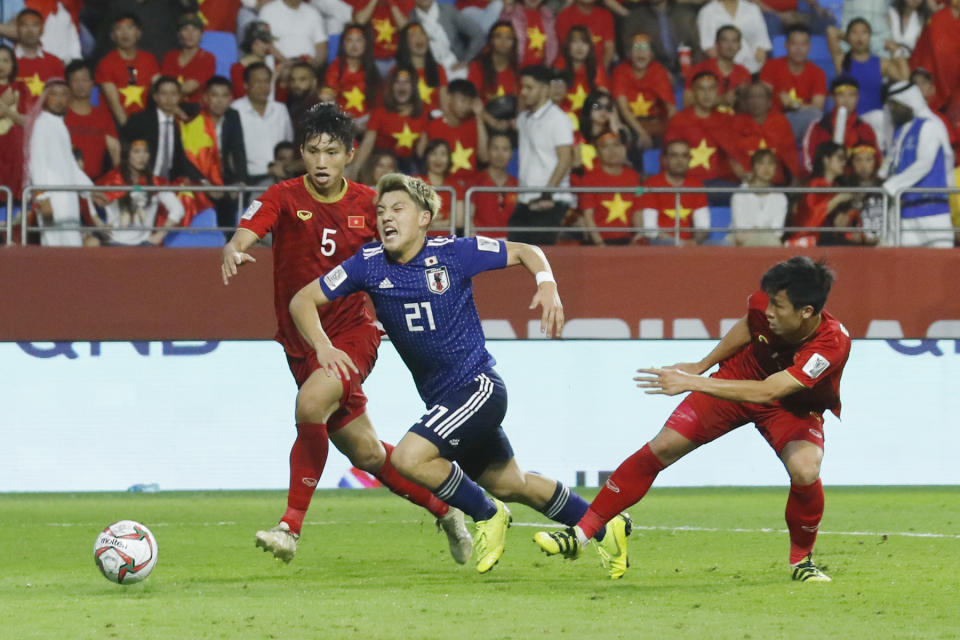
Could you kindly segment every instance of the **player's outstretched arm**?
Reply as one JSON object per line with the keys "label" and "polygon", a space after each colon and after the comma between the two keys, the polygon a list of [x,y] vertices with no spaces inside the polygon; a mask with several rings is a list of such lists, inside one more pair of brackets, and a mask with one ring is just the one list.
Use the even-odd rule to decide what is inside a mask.
{"label": "player's outstretched arm", "polygon": [[292,318],[301,334],[307,342],[316,352],[318,362],[327,375],[339,377],[344,380],[350,380],[350,369],[359,374],[359,370],[348,355],[334,346],[324,330],[317,314],[317,308],[330,302],[325,295],[318,280],[314,280],[294,295],[288,307]]}
{"label": "player's outstretched arm", "polygon": [[237,274],[239,266],[247,262],[256,262],[256,260],[245,252],[259,240],[258,236],[248,229],[238,228],[228,243],[223,247],[222,252],[221,272],[224,285],[229,285],[229,279]]}
{"label": "player's outstretched arm", "polygon": [[732,327],[711,352],[700,361],[692,363],[677,363],[667,368],[677,369],[686,373],[698,376],[720,362],[734,355],[750,343],[751,336],[745,315]]}
{"label": "player's outstretched arm", "polygon": [[560,337],[564,321],[563,308],[549,262],[540,248],[533,245],[507,241],[507,267],[521,264],[535,277],[537,284],[537,290],[528,308],[533,309],[540,305],[542,309],[540,330],[549,337]]}
{"label": "player's outstretched arm", "polygon": [[746,402],[758,404],[769,404],[791,394],[806,388],[786,371],[780,371],[762,380],[726,380],[693,375],[674,368],[652,368],[637,370],[639,375],[634,378],[638,387],[646,389],[646,394],[675,395],[690,391],[698,391],[716,397],[737,402]]}

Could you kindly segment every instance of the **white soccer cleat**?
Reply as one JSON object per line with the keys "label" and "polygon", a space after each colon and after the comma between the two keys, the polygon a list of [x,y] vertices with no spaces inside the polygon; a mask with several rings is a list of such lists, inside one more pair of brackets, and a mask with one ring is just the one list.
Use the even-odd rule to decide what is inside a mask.
{"label": "white soccer cleat", "polygon": [[442,530],[447,536],[451,555],[457,564],[464,564],[468,562],[473,552],[473,539],[466,526],[463,512],[456,508],[450,507],[447,513],[436,521],[438,530]]}
{"label": "white soccer cleat", "polygon": [[255,541],[256,547],[272,553],[274,557],[288,563],[293,559],[296,553],[298,541],[300,536],[290,531],[289,525],[286,522],[282,521],[267,531],[258,531],[255,535]]}

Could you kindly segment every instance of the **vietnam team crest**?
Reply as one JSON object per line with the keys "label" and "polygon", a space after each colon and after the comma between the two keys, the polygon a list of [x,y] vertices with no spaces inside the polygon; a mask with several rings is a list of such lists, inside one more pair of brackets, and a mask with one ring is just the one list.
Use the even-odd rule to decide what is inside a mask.
{"label": "vietnam team crest", "polygon": [[426,269],[425,273],[427,281],[428,288],[431,292],[439,295],[445,293],[450,287],[449,277],[446,265],[441,267]]}

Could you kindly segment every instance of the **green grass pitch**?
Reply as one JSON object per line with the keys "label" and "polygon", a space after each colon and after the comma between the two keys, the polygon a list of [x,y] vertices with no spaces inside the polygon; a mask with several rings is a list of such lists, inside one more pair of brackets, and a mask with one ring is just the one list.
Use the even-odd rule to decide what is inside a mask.
{"label": "green grass pitch", "polygon": [[[325,638],[402,639],[659,638],[816,639],[959,638],[960,630],[960,487],[829,488],[817,559],[835,580],[829,584],[792,583],[786,565],[787,537],[783,529],[784,488],[655,489],[631,512],[638,527],[631,539],[631,568],[621,582],[607,579],[592,548],[577,562],[544,557],[531,541],[536,525],[547,521],[529,508],[512,505],[515,522],[504,557],[490,575],[477,575],[471,566],[455,566],[430,516],[382,490],[319,491],[309,512],[297,559],[285,566],[253,546],[253,531],[273,524],[285,505],[283,492],[177,492],[149,494],[0,494],[0,639],[107,638]],[[102,579],[93,562],[92,546],[99,529],[126,517],[149,525],[159,541],[159,561],[152,575],[139,585],[119,586]]]}

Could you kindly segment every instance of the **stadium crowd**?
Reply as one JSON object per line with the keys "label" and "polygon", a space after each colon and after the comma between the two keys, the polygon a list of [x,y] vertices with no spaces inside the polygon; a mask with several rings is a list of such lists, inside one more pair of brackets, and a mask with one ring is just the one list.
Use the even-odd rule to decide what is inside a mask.
{"label": "stadium crowd", "polygon": [[[0,19],[0,182],[15,194],[0,211],[32,226],[87,225],[81,230],[30,234],[29,241],[50,245],[162,245],[168,229],[189,224],[204,211],[214,211],[218,227],[237,225],[236,192],[94,192],[89,196],[60,192],[39,194],[24,213],[17,206],[25,185],[242,185],[263,187],[301,174],[297,122],[317,102],[335,102],[356,119],[357,146],[349,177],[373,185],[386,172],[400,170],[447,188],[439,229],[464,226],[464,196],[469,186],[531,188],[525,192],[477,193],[472,228],[564,226],[564,233],[484,230],[484,234],[549,244],[675,244],[677,227],[681,244],[790,245],[876,245],[884,235],[884,195],[842,191],[842,186],[882,188],[888,197],[907,187],[952,187],[960,141],[960,0],[841,0],[828,7],[813,0],[455,0],[1,0]],[[901,245],[955,247],[954,226],[960,226],[960,203],[943,193],[903,195]],[[746,188],[836,186],[838,192],[748,193]],[[570,194],[538,190],[566,186],[635,189],[631,192]],[[727,187],[727,192],[644,192],[654,188]],[[811,228],[781,234],[770,227]],[[709,232],[730,225],[731,234]]]}

